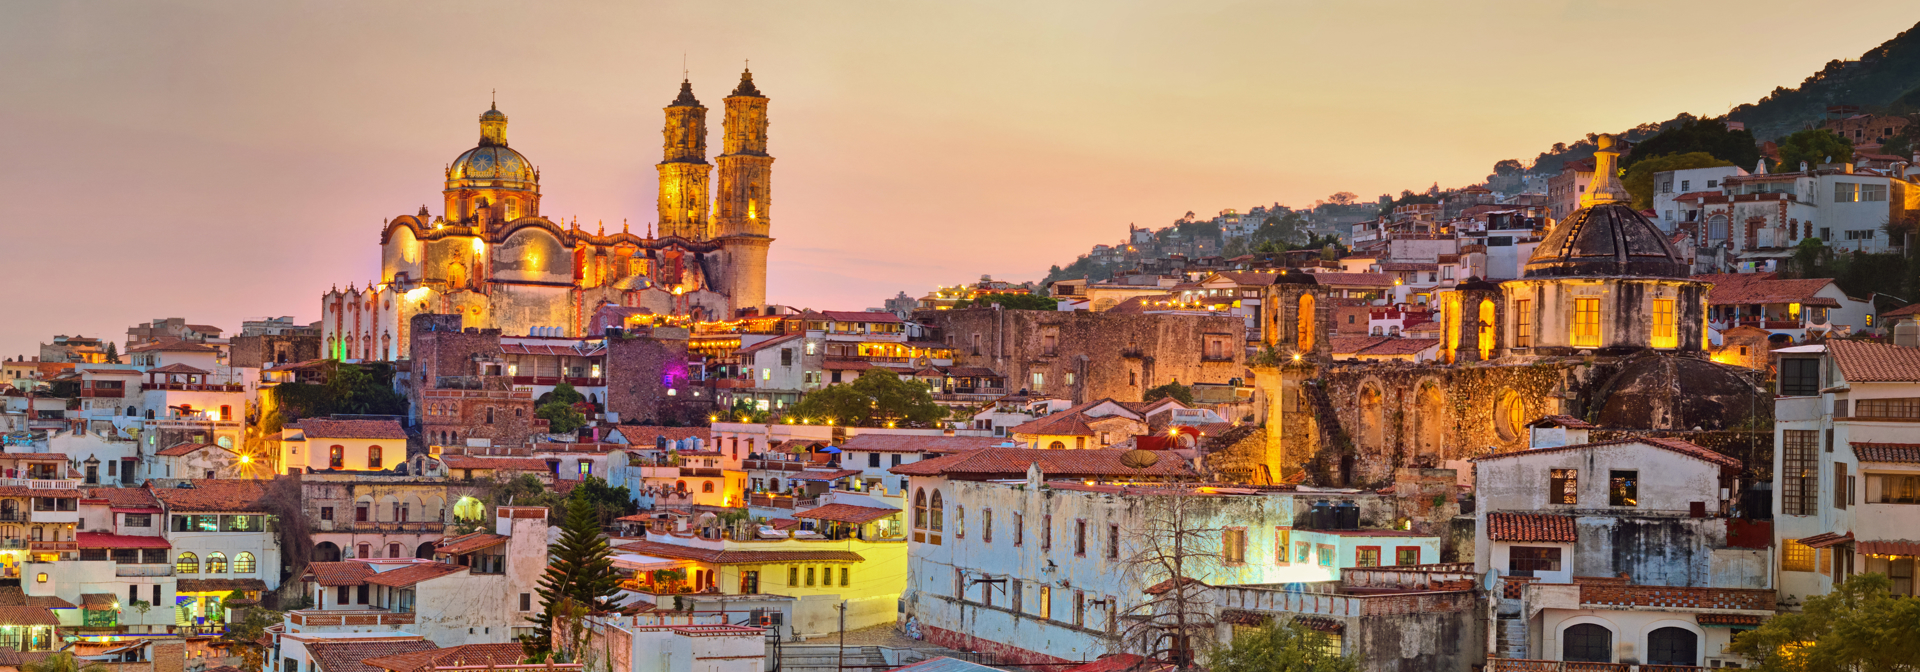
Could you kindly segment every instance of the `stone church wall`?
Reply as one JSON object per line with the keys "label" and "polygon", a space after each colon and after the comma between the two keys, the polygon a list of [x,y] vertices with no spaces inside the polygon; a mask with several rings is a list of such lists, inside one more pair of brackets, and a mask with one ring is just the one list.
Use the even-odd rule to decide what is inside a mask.
{"label": "stone church wall", "polygon": [[[916,317],[932,328],[933,337],[955,347],[955,365],[986,367],[1007,378],[1009,390],[1027,389],[1066,397],[1076,402],[1110,398],[1121,401],[1140,401],[1145,391],[1167,383],[1225,383],[1245,376],[1244,318],[1232,316],[1157,314],[1124,314],[977,308],[960,310],[919,312]],[[1210,358],[1209,339],[1221,342],[1212,352]],[[1035,389],[1035,373],[1041,374],[1039,389]]]}

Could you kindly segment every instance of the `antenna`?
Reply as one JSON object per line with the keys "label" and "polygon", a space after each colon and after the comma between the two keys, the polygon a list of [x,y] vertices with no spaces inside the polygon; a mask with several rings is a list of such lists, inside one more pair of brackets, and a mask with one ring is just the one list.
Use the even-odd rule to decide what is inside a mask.
{"label": "antenna", "polygon": [[497,88],[490,91],[490,108],[497,109]]}
{"label": "antenna", "polygon": [[683,52],[683,80],[690,80],[690,75],[689,71],[687,67],[687,58],[685,52]]}

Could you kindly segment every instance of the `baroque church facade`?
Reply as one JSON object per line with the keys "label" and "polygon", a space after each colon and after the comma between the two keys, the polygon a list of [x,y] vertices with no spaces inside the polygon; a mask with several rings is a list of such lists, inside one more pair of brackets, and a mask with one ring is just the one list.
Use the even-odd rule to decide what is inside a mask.
{"label": "baroque church facade", "polygon": [[1307,471],[1315,483],[1354,486],[1388,483],[1401,468],[1468,468],[1466,461],[1484,455],[1527,448],[1530,427],[1542,422],[1577,422],[1607,431],[1666,433],[1737,453],[1749,443],[1746,430],[1771,417],[1772,399],[1746,369],[1714,362],[1708,355],[1707,293],[1712,285],[1690,278],[1689,266],[1659,227],[1632,208],[1614,172],[1618,157],[1610,137],[1601,136],[1595,184],[1577,211],[1552,225],[1518,279],[1497,283],[1472,279],[1441,295],[1441,360],[1429,363],[1333,360],[1331,301],[1310,272],[1281,274],[1261,302],[1272,307],[1261,326],[1267,353],[1253,364],[1265,431],[1238,441],[1216,456],[1215,466],[1237,479],[1272,482]]}
{"label": "baroque church facade", "polygon": [[387,220],[381,231],[381,274],[378,281],[329,290],[322,298],[322,335],[325,357],[346,360],[396,360],[406,358],[410,319],[417,314],[460,315],[464,326],[500,330],[505,334],[583,338],[611,317],[628,322],[725,320],[757,312],[765,306],[766,262],[771,242],[770,197],[772,155],[768,155],[768,99],[756,88],[749,70],[725,101],[722,154],[708,161],[707,111],[684,80],[678,96],[665,108],[664,153],[659,169],[658,233],[584,231],[577,222],[557,222],[541,215],[540,169],[507,143],[507,115],[493,108],[480,115],[480,140],[445,169],[442,214],[421,211]]}

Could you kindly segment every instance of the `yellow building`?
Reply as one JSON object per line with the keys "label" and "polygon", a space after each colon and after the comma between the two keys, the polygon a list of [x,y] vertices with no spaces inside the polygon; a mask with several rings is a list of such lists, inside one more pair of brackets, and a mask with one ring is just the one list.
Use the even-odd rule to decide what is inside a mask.
{"label": "yellow building", "polygon": [[621,315],[701,320],[727,319],[765,307],[766,254],[770,246],[770,181],[772,157],[767,153],[767,98],[755,88],[749,71],[725,102],[724,139],[716,196],[709,202],[710,165],[706,156],[706,112],[687,81],[665,112],[663,159],[659,165],[658,234],[635,235],[627,223],[610,235],[600,223],[589,232],[576,221],[554,221],[541,213],[540,169],[507,142],[507,116],[495,108],[481,114],[479,144],[459,155],[445,170],[441,214],[421,211],[387,220],[381,232],[381,276],[376,280],[329,291],[322,296],[322,335],[326,357],[337,359],[405,360],[410,318],[419,314],[460,314],[465,326],[500,329],[507,334],[547,333],[555,336],[584,337],[603,305],[625,309]]}

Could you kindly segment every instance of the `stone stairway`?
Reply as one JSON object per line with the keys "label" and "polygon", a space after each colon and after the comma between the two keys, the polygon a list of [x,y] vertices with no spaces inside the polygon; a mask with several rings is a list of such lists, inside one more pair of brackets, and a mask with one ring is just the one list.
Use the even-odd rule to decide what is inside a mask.
{"label": "stone stairway", "polygon": [[1500,615],[1496,624],[1496,657],[1511,659],[1528,659],[1528,635],[1525,620],[1515,616]]}

